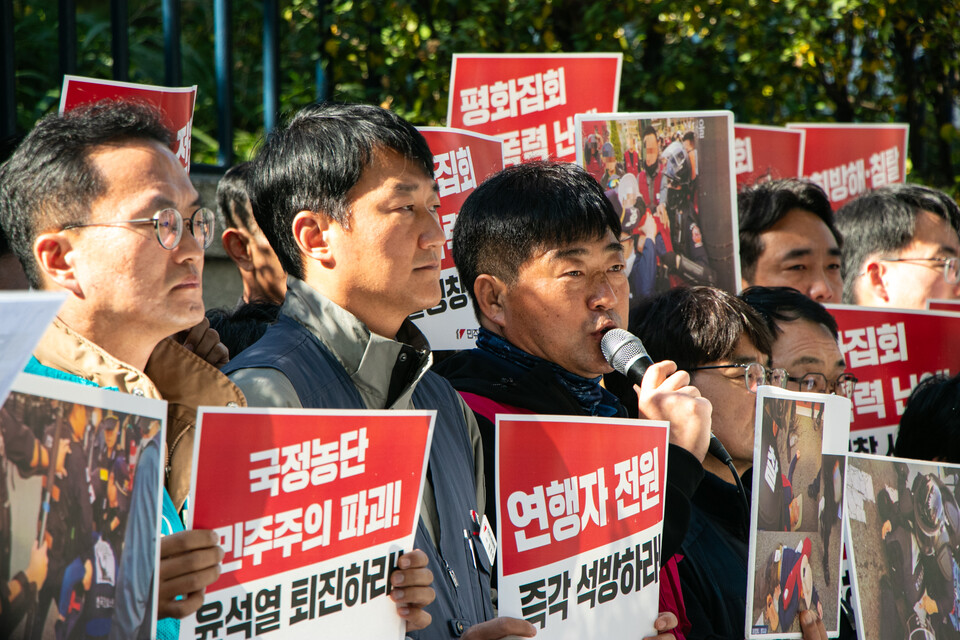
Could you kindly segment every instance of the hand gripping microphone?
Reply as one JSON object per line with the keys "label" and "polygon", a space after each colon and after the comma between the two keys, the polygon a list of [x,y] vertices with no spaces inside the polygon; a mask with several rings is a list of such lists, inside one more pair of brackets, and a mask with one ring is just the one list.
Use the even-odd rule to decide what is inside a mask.
{"label": "hand gripping microphone", "polygon": [[[640,385],[645,371],[654,364],[639,338],[627,331],[619,328],[608,331],[601,340],[601,351],[606,361],[617,371],[623,375],[633,384]],[[711,432],[708,452],[729,467],[732,463],[732,458],[715,435]]]}
{"label": "hand gripping microphone", "polygon": [[[601,341],[601,351],[606,361],[617,371],[623,375],[633,384],[639,385],[646,370],[654,364],[639,338],[624,329],[612,329],[605,334]],[[746,492],[732,459],[717,437],[711,431],[708,453],[726,465],[732,474],[745,508],[745,512],[749,519],[750,507]]]}

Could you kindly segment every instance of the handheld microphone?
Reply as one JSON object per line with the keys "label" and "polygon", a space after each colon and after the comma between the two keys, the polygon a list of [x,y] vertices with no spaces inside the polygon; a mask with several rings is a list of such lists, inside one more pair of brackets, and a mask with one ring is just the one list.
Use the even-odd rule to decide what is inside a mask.
{"label": "handheld microphone", "polygon": [[[612,329],[605,334],[601,341],[601,350],[606,361],[617,371],[623,375],[633,384],[640,385],[645,371],[654,364],[639,338],[624,329]],[[749,518],[750,507],[746,492],[732,459],[717,437],[711,431],[708,453],[728,467],[734,479],[745,508],[745,512]]]}
{"label": "handheld microphone", "polygon": [[[601,340],[601,350],[606,361],[617,371],[623,375],[633,384],[640,385],[645,372],[653,363],[640,339],[629,332],[619,328],[608,331]],[[732,465],[732,458],[715,435],[711,432],[708,453],[728,466]]]}
{"label": "handheld microphone", "polygon": [[633,384],[639,385],[646,370],[654,364],[639,338],[625,330],[617,328],[606,332],[601,341],[601,351],[606,361],[617,371],[623,375]]}

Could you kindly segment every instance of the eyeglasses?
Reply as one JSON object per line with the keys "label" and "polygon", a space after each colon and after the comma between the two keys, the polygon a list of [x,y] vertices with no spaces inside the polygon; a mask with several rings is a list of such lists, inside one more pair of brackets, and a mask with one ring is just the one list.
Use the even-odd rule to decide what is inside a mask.
{"label": "eyeglasses", "polygon": [[937,262],[943,264],[943,278],[949,284],[957,284],[960,280],[960,258],[954,257],[947,258],[937,257],[926,258],[918,257],[916,258],[882,258],[881,261],[892,262]]}
{"label": "eyeglasses", "polygon": [[213,240],[215,224],[215,215],[211,210],[204,208],[198,208],[186,222],[179,210],[168,208],[159,211],[151,218],[146,218],[109,222],[87,223],[77,223],[64,226],[63,230],[96,226],[118,226],[152,224],[155,228],[157,240],[164,249],[173,250],[178,246],[182,237],[184,225],[189,225],[190,231],[200,246],[204,249],[208,248]]}
{"label": "eyeglasses", "polygon": [[804,392],[829,393],[848,398],[852,397],[858,378],[848,373],[843,373],[830,383],[823,373],[810,373],[800,377],[787,377],[791,389]]}
{"label": "eyeglasses", "polygon": [[767,384],[781,388],[785,388],[787,381],[787,372],[783,369],[779,368],[775,369],[768,369],[758,362],[718,365],[713,365],[690,368],[690,372],[701,370],[732,368],[740,368],[744,369],[744,378],[746,389],[752,393],[756,393],[758,387]]}

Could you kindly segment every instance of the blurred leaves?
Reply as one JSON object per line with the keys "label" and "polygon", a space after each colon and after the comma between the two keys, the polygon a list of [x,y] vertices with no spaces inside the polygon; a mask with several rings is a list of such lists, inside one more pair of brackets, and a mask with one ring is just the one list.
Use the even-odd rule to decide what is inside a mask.
{"label": "blurred leaves", "polygon": [[[956,130],[960,77],[960,6],[957,2],[936,3],[920,0],[879,3],[859,0],[626,0],[616,3],[576,0],[326,0],[280,0],[281,112],[290,113],[323,95],[334,100],[366,102],[388,106],[420,126],[444,124],[452,53],[622,52],[624,56],[620,110],[731,109],[739,122],[780,125],[790,121],[910,122],[912,179],[953,188],[957,180],[953,167],[960,166],[960,138]],[[56,108],[59,89],[56,0],[14,1],[18,91],[18,125],[26,130],[38,116]],[[233,3],[234,151],[239,159],[248,158],[262,133],[262,2]],[[194,126],[203,133],[194,144],[194,162],[216,162],[216,103],[213,51],[213,14],[211,1],[182,0],[183,83],[200,85]],[[163,82],[162,18],[160,0],[130,3],[131,80],[159,84]],[[111,77],[109,14],[107,2],[78,1],[78,74]]]}

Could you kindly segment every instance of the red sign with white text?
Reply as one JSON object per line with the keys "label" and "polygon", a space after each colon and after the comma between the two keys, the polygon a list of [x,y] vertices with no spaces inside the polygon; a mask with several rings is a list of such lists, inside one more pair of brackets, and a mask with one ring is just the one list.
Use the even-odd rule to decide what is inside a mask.
{"label": "red sign with white text", "polygon": [[907,145],[909,124],[831,124],[787,123],[789,129],[802,130],[806,133],[801,171],[803,176],[821,186],[827,194],[835,211],[846,202],[868,191],[889,184],[905,182]]}
{"label": "red sign with white text", "polygon": [[418,129],[424,136],[433,154],[434,172],[440,198],[439,217],[447,240],[442,248],[440,282],[442,299],[432,308],[415,313],[411,317],[428,339],[433,349],[442,350],[468,349],[474,347],[478,326],[468,292],[460,279],[454,263],[452,249],[452,233],[460,208],[471,192],[488,177],[503,168],[503,143],[499,138],[459,129],[426,127]]}
{"label": "red sign with white text", "polygon": [[666,423],[618,419],[578,419],[538,416],[498,416],[497,425],[498,520],[501,568],[505,576],[562,560],[646,530],[661,523],[663,515],[662,491],[665,485],[667,437]]}
{"label": "red sign with white text", "polygon": [[617,111],[622,54],[453,54],[447,120],[447,125],[500,137],[504,142],[504,161],[507,166],[530,160],[547,160],[576,161],[574,117],[578,113]]}
{"label": "red sign with white text", "polygon": [[[869,308],[843,305],[825,305],[839,324],[840,344],[847,362],[847,370],[858,378],[853,397],[854,413],[851,425],[851,439],[858,431],[887,428],[898,424],[911,391],[924,378],[934,374],[955,375],[960,369],[960,313]],[[887,454],[887,443],[879,442],[880,450],[859,451],[863,452]]]}
{"label": "red sign with white text", "polygon": [[174,88],[96,79],[67,75],[64,80],[61,96],[60,114],[81,105],[108,99],[141,102],[155,107],[163,113],[166,126],[173,135],[171,149],[189,173],[190,166],[190,156],[192,123],[197,87]]}
{"label": "red sign with white text", "polygon": [[417,523],[421,488],[432,433],[433,412],[281,411],[250,410],[202,410],[196,445],[194,480],[191,496],[193,528],[216,530],[225,553],[221,577],[208,590],[215,590],[314,564],[413,534]]}
{"label": "red sign with white text", "polygon": [[800,177],[803,160],[804,141],[805,131],[776,127],[735,124],[734,163],[738,191],[744,187],[780,179]]}
{"label": "red sign with white text", "polygon": [[638,629],[637,637],[652,634],[657,611],[663,518],[668,422],[602,418],[524,415],[498,415],[496,427],[497,519],[500,559],[498,567],[499,615],[523,618],[539,627],[537,637],[547,640],[579,640],[585,637],[623,637],[623,628]]}
{"label": "red sign with white text", "polygon": [[433,154],[434,176],[438,186],[440,199],[439,216],[447,239],[441,260],[441,269],[446,270],[454,267],[451,239],[457,214],[469,194],[488,177],[503,168],[503,144],[499,138],[463,130],[427,127],[418,129],[424,136]]}

